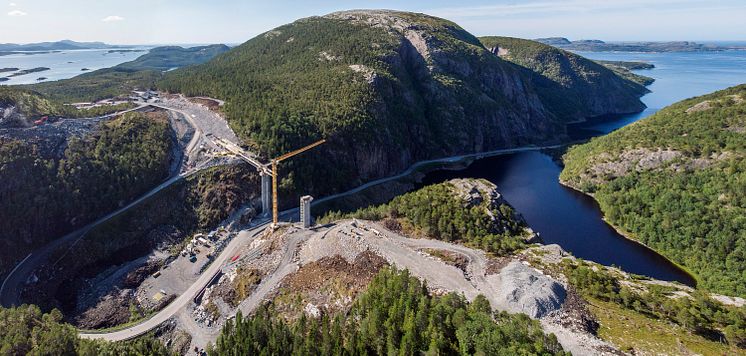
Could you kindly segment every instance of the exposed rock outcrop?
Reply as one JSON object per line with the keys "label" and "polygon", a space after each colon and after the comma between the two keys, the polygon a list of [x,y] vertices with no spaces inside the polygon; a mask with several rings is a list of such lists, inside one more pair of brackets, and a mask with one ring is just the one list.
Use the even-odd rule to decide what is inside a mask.
{"label": "exposed rock outcrop", "polygon": [[546,107],[554,113],[567,120],[579,121],[591,117],[613,114],[624,114],[642,111],[646,106],[638,99],[649,91],[642,85],[619,75],[607,67],[576,54],[534,41],[507,37],[488,36],[479,38],[491,52],[536,74],[530,77]]}
{"label": "exposed rock outcrop", "polygon": [[26,127],[31,126],[26,116],[21,113],[15,105],[9,105],[4,107],[0,106],[0,128],[15,127]]}
{"label": "exposed rock outcrop", "polygon": [[[289,177],[314,175],[314,179],[288,179],[290,201],[297,201],[293,194],[323,195],[344,190],[368,181],[401,172],[416,161],[501,148],[559,141],[567,137],[564,126],[567,122],[589,116],[638,110],[643,107],[636,94],[617,85],[576,88],[570,96],[560,93],[551,104],[548,94],[536,85],[542,74],[506,61],[490,53],[478,39],[453,22],[423,14],[382,10],[353,10],[299,20],[252,39],[202,66],[169,72],[160,87],[173,92],[194,92],[227,100],[226,111],[231,125],[245,142],[256,146],[267,158],[322,137],[328,142],[287,168]],[[613,73],[598,65],[602,73],[618,79]],[[579,110],[566,115],[565,105]],[[607,102],[592,99],[603,95]],[[607,78],[594,76],[587,82]],[[586,74],[571,72],[576,78]],[[593,109],[583,110],[590,102]]]}

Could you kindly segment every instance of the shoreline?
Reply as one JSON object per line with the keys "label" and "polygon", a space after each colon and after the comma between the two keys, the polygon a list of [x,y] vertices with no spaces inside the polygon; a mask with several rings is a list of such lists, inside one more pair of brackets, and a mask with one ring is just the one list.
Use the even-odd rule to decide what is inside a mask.
{"label": "shoreline", "polygon": [[[634,243],[648,250],[653,252],[684,273],[694,281],[694,285],[690,285],[677,281],[670,281],[672,282],[679,283],[696,289],[700,282],[699,277],[687,268],[672,260],[671,259],[655,249],[645,244],[633,237],[635,234],[623,230],[619,227],[611,223],[606,217],[600,204],[593,194],[587,193],[578,189],[562,179],[558,179],[558,183],[562,186],[570,189],[592,199],[598,206],[601,215],[601,219],[619,235],[626,240]],[[643,276],[648,278],[657,279],[649,276]]]}

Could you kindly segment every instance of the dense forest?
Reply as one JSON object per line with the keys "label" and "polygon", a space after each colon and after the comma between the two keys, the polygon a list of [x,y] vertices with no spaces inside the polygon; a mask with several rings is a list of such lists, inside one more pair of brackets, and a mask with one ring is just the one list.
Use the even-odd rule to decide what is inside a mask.
{"label": "dense forest", "polygon": [[19,355],[88,355],[92,356],[105,355],[168,355],[172,354],[161,343],[149,337],[140,338],[136,341],[112,343],[101,341],[88,340],[79,338],[77,330],[69,324],[63,323],[61,313],[56,310],[44,314],[37,306],[24,306],[10,309],[0,308],[0,354],[12,356]]}
{"label": "dense forest", "polygon": [[213,45],[184,48],[177,46],[166,46],[153,48],[145,54],[132,61],[120,64],[114,67],[116,69],[139,70],[148,70],[167,71],[182,67],[204,63],[216,56],[230,50],[230,47],[221,44],[219,45]]}
{"label": "dense forest", "polygon": [[[321,218],[320,223],[353,217],[370,220],[383,220],[386,226],[395,230],[404,230],[408,233],[450,242],[460,242],[472,247],[496,254],[503,255],[526,246],[525,241],[527,234],[525,222],[507,203],[501,200],[495,202],[487,192],[481,191],[481,203],[468,204],[459,194],[456,187],[450,181],[425,187],[413,192],[398,196],[388,203],[383,205],[361,209],[355,212],[345,214],[337,212],[332,212]],[[481,181],[485,184],[492,185],[486,181]]]}
{"label": "dense forest", "polygon": [[[0,138],[0,180],[3,184],[0,188],[0,232],[0,272],[4,270],[31,249],[85,224],[125,203],[157,185],[168,176],[174,142],[168,122],[155,120],[138,113],[131,113],[99,125],[92,133],[82,137],[75,136],[57,143],[45,138],[38,141]],[[50,150],[49,144],[57,145]]]}
{"label": "dense forest", "polygon": [[453,293],[442,296],[431,296],[425,285],[406,271],[383,269],[346,314],[326,315],[316,318],[303,316],[290,324],[272,312],[271,305],[260,307],[253,316],[245,317],[239,315],[225,326],[214,348],[207,352],[212,355],[395,355],[542,355],[565,354],[555,336],[544,334],[540,324],[523,314],[493,313],[487,300],[479,295],[471,304],[462,296]]}
{"label": "dense forest", "polygon": [[638,99],[648,91],[642,84],[619,75],[623,73],[608,68],[600,64],[576,54],[534,41],[508,37],[488,36],[479,38],[484,45],[502,58],[512,62],[537,74],[530,77],[537,89],[544,104],[560,116],[573,120],[609,114],[620,114],[640,111],[646,107]]}
{"label": "dense forest", "polygon": [[[205,64],[168,72],[158,85],[160,89],[192,95],[205,95],[226,100],[225,112],[232,128],[244,142],[266,157],[273,157],[322,138],[328,142],[302,159],[285,162],[283,185],[294,189],[296,193],[323,194],[343,190],[369,180],[403,170],[416,160],[555,139],[562,136],[563,130],[558,118],[545,108],[527,79],[528,72],[489,53],[476,38],[452,22],[421,14],[387,11],[352,11],[299,20],[260,35]],[[298,176],[311,176],[315,179],[299,180]]]}
{"label": "dense forest", "polygon": [[595,196],[609,222],[696,274],[701,288],[746,298],[746,86],[742,85],[708,95],[683,101],[664,109],[652,116],[583,145],[574,147],[564,156],[565,166],[560,178],[568,184]]}

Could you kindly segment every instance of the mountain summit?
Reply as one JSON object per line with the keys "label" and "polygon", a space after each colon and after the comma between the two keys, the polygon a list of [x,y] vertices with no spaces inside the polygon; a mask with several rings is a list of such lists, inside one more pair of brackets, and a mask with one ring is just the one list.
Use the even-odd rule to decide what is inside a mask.
{"label": "mountain summit", "polygon": [[[160,87],[169,91],[195,95],[206,95],[226,100],[225,110],[232,127],[246,141],[268,158],[324,137],[329,141],[321,149],[297,162],[288,162],[290,174],[285,182],[286,186],[314,194],[325,194],[398,172],[419,160],[558,140],[564,136],[564,123],[578,118],[561,117],[545,104],[532,79],[537,74],[493,54],[474,36],[453,22],[423,14],[383,10],[353,10],[299,20],[264,33],[205,64],[168,73]],[[313,172],[315,176],[314,183],[296,178]]]}

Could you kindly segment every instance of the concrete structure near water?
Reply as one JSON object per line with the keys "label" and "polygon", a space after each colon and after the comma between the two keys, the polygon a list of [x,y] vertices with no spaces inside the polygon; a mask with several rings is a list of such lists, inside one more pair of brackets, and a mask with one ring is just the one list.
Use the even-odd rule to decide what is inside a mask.
{"label": "concrete structure near water", "polygon": [[313,196],[307,195],[300,198],[300,217],[303,228],[309,228],[311,225],[311,203],[313,200]]}

